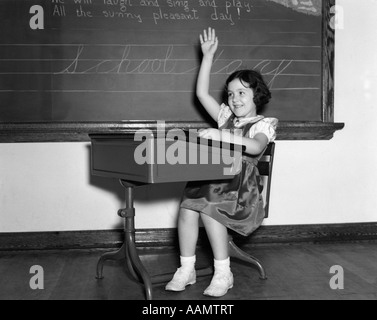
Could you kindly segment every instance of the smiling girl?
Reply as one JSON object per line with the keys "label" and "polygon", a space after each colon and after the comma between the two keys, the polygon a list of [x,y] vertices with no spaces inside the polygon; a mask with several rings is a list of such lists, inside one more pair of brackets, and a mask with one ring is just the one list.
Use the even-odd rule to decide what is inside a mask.
{"label": "smiling girl", "polygon": [[199,218],[201,218],[205,228],[213,251],[215,272],[209,287],[204,291],[204,295],[215,297],[220,297],[224,295],[233,287],[234,281],[230,266],[228,247],[228,228],[243,235],[249,235],[260,226],[264,218],[264,209],[262,195],[262,188],[257,167],[258,161],[269,143],[275,140],[278,120],[274,118],[266,118],[256,113],[269,102],[272,95],[259,72],[251,70],[243,70],[233,73],[226,82],[228,98],[228,104],[219,104],[209,93],[211,69],[214,57],[218,47],[218,39],[213,29],[209,28],[200,35],[200,39],[203,57],[197,84],[197,96],[203,106],[212,118],[217,121],[219,130],[212,128],[203,130],[199,133],[200,137],[232,143],[245,145],[245,153],[242,160],[242,171],[230,180],[189,182],[186,186],[180,207],[178,226],[181,261],[181,266],[167,285],[165,290],[174,291],[183,291],[187,285],[193,285],[196,281],[195,263],[197,258],[195,254],[199,228]]}

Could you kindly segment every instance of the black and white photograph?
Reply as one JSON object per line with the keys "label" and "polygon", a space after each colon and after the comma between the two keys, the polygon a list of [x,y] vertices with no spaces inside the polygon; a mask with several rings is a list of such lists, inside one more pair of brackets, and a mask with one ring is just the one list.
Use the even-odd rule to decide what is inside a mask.
{"label": "black and white photograph", "polygon": [[248,302],[267,300],[377,300],[377,151],[375,118],[377,114],[377,37],[377,0],[0,0],[0,300],[119,300],[127,302],[136,317],[240,316],[249,309]]}

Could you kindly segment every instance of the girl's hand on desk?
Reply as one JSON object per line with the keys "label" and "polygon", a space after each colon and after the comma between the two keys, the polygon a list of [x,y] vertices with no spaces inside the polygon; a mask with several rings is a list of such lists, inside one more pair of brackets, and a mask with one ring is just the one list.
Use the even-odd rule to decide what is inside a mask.
{"label": "girl's hand on desk", "polygon": [[211,128],[209,129],[204,129],[199,131],[198,136],[202,138],[212,140],[216,140],[221,141],[221,131],[217,129]]}
{"label": "girl's hand on desk", "polygon": [[217,51],[218,45],[218,39],[216,36],[215,30],[211,28],[208,28],[208,33],[205,29],[203,32],[203,36],[201,33],[200,37],[200,41],[202,50],[204,56],[211,55],[209,56],[214,56],[215,52]]}

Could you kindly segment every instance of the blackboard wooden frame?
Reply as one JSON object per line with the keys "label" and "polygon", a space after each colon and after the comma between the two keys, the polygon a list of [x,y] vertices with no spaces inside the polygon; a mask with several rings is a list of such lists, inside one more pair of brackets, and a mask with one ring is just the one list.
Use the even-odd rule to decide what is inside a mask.
{"label": "blackboard wooden frame", "polygon": [[[335,6],[335,0],[324,0],[322,6],[323,13],[322,16],[323,21],[322,28],[322,100],[321,109],[322,121],[315,122],[301,121],[280,121],[278,129],[277,140],[327,140],[331,139],[336,131],[340,130],[344,127],[344,123],[334,123],[334,60],[335,30],[331,27],[330,23],[332,16],[331,8]],[[5,143],[28,142],[88,142],[90,133],[132,132],[144,128],[153,129],[157,127],[157,122],[145,121],[123,121],[121,122],[48,122],[22,123],[18,122],[6,123],[0,123],[0,142]],[[204,122],[178,122],[166,122],[166,129],[178,128],[187,129],[199,129],[209,126]]]}

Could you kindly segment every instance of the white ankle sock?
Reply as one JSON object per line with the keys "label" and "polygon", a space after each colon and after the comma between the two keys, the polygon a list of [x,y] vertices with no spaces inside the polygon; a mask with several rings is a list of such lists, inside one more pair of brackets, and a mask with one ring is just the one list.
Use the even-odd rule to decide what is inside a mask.
{"label": "white ankle sock", "polygon": [[214,259],[214,264],[215,272],[227,273],[227,274],[231,272],[230,265],[230,258],[228,257],[227,259],[223,260],[218,260]]}
{"label": "white ankle sock", "polygon": [[180,257],[181,266],[183,270],[187,270],[191,271],[195,269],[196,257],[196,255],[195,255],[191,257]]}

